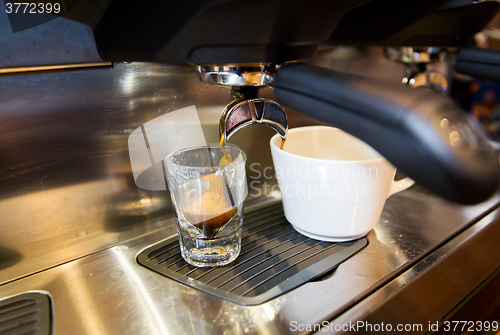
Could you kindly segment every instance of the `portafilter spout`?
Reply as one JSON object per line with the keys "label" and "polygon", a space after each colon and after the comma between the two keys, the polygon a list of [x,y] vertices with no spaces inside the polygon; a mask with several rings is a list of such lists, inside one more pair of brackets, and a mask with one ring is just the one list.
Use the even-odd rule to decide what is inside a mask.
{"label": "portafilter spout", "polygon": [[428,90],[422,90],[394,83],[334,71],[305,64],[295,63],[269,69],[264,66],[257,67],[258,72],[238,67],[220,66],[213,69],[199,67],[198,73],[202,81],[231,87],[236,100],[227,106],[224,112],[221,130],[226,139],[237,130],[247,125],[258,123],[266,124],[277,130],[283,138],[286,134],[287,124],[282,108],[276,102],[258,97],[258,89],[263,86],[272,86],[277,101],[290,108],[320,121],[337,127],[366,142],[395,166],[416,182],[446,199],[465,204],[475,204],[486,200],[496,192],[500,185],[500,168],[496,154],[479,125],[448,97]]}
{"label": "portafilter spout", "polygon": [[279,69],[279,65],[269,65],[257,64],[255,65],[232,65],[228,66],[214,65],[197,65],[196,69],[199,79],[203,82],[231,89],[233,101],[228,104],[223,110],[220,120],[219,127],[219,134],[225,143],[236,131],[244,127],[255,124],[262,124],[273,128],[282,138],[286,137],[288,127],[287,118],[283,108],[275,101],[265,98],[259,96],[259,92],[262,87],[268,86],[272,86],[273,74]]}

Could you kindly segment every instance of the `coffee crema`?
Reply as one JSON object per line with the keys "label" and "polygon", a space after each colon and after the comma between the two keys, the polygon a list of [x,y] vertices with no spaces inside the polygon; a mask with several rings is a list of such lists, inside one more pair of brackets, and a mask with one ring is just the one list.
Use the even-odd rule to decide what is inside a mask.
{"label": "coffee crema", "polygon": [[204,182],[208,182],[209,188],[194,196],[189,203],[188,207],[182,214],[188,222],[200,230],[207,239],[211,239],[215,238],[220,229],[228,222],[229,222],[236,212],[236,207],[233,207],[228,199],[224,195],[224,187],[221,175],[211,174],[200,178]]}
{"label": "coffee crema", "polygon": [[[214,239],[219,231],[230,221],[235,214],[237,209],[224,195],[225,188],[222,176],[215,174],[211,174],[199,178],[210,185],[207,189],[194,196],[190,202],[187,210],[183,212],[184,217],[194,226],[199,229],[207,239]],[[228,154],[224,146],[224,135],[221,135],[220,146],[224,156],[220,159],[218,166],[222,166],[229,165],[232,161],[232,157]]]}

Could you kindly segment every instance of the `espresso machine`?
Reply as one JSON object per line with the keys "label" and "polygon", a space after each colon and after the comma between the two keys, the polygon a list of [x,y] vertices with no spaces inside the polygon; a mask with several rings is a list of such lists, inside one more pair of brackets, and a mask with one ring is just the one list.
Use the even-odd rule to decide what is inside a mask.
{"label": "espresso machine", "polygon": [[[469,47],[472,38],[500,9],[498,1],[423,1],[408,3],[378,0],[308,1],[272,1],[216,0],[188,2],[139,2],[111,0],[64,1],[62,16],[52,19],[0,14],[0,53],[0,232],[0,329],[13,332],[18,327],[37,327],[38,333],[119,334],[127,333],[246,334],[345,333],[354,330],[345,325],[359,324],[357,331],[371,332],[367,325],[415,325],[414,333],[425,333],[465,315],[473,321],[498,320],[494,298],[500,264],[499,233],[498,158],[481,129],[443,90],[401,84],[401,78],[416,79],[435,59],[448,61],[459,71],[459,65],[477,63],[466,51],[486,52]],[[241,147],[248,155],[249,196],[246,203],[244,258],[226,268],[204,271],[186,266],[170,248],[177,235],[170,200],[166,191],[142,190],[134,183],[127,146],[130,135],[157,117],[195,104],[207,141],[218,142],[220,137]],[[378,226],[364,238],[350,243],[333,244],[311,240],[293,232],[284,218],[269,155],[269,138],[276,132],[284,138],[288,128],[321,123],[333,125],[367,142],[419,185],[388,199]],[[385,80],[352,73],[328,59],[330,50],[321,51],[324,44],[367,46],[380,53],[347,62],[359,68],[369,64],[401,71]],[[400,62],[409,55],[418,60],[396,64],[382,56],[382,47],[392,50],[392,58]],[[454,24],[438,25],[458,11]],[[494,311],[480,316],[471,311]],[[471,75],[481,75],[477,71],[461,70]],[[429,56],[425,62],[416,55]]]}
{"label": "espresso machine", "polygon": [[[369,22],[364,16],[376,5],[373,12],[390,13],[384,2],[381,6],[377,0],[362,6],[363,2],[351,1],[341,4],[330,2],[307,3],[303,2],[284,3],[278,2],[266,3],[266,15],[258,15],[260,4],[235,1],[215,3],[188,9],[167,6],[169,10],[184,14],[177,23],[145,18],[149,22],[130,24],[138,16],[135,10],[122,3],[110,2],[93,24],[97,48],[102,58],[113,61],[141,60],[168,63],[195,63],[199,78],[204,82],[230,88],[239,104],[227,107],[220,125],[221,136],[228,138],[241,127],[254,123],[268,124],[285,138],[287,125],[278,104],[260,99],[257,93],[260,87],[273,86],[277,102],[317,119],[336,126],[367,142],[397,167],[424,187],[450,200],[465,203],[477,203],[490,197],[497,188],[499,176],[498,164],[481,131],[464,117],[463,112],[447,99],[437,95],[339,73],[289,63],[313,57],[320,43],[328,38],[346,44],[352,34],[352,44],[356,44],[357,30],[348,28],[350,23]],[[464,43],[474,33],[481,29],[499,10],[497,2],[464,6],[443,2],[441,6],[421,4],[420,12],[427,11],[424,20],[417,16],[408,33],[394,22],[382,16],[379,20],[392,22],[385,29],[389,31],[400,30],[407,43],[447,45],[450,34],[461,37],[455,44]],[[440,31],[445,37],[417,41],[425,27],[435,27],[434,21],[439,22],[450,17],[462,23],[457,31]],[[241,18],[234,16],[235,9],[254,20],[245,25]],[[150,31],[162,31],[162,39],[151,41]],[[470,7],[478,17],[462,19]],[[335,28],[344,15],[338,30],[346,35],[343,39],[337,37]],[[399,45],[378,35],[371,39]],[[452,124],[444,129],[440,122],[446,119]],[[156,5],[140,9],[152,13]],[[262,112],[255,114],[256,104],[261,105]],[[440,13],[450,11],[449,6],[453,14],[447,16]],[[321,8],[321,15],[311,8]],[[239,27],[235,30],[225,29],[229,27]]]}

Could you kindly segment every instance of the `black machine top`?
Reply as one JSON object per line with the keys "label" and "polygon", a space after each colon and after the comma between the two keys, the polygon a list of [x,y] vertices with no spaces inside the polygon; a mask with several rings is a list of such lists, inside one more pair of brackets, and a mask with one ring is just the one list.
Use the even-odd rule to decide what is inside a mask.
{"label": "black machine top", "polygon": [[176,64],[181,63],[208,64],[277,63],[313,57],[320,43],[328,38],[338,23],[350,9],[369,0],[342,0],[338,1],[326,0],[233,0],[151,1],[139,2],[128,0],[111,0],[106,4],[92,24],[99,53],[103,59],[114,61],[137,60]]}

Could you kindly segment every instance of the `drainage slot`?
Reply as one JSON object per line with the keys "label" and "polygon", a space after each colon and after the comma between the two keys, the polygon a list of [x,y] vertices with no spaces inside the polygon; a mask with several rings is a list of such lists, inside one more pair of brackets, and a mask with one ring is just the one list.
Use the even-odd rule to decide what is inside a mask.
{"label": "drainage slot", "polygon": [[332,273],[337,266],[368,244],[366,237],[353,241],[339,243],[325,242],[311,239],[296,232],[284,217],[281,203],[247,213],[244,218],[241,253],[235,261],[223,267],[209,268],[197,268],[186,263],[181,256],[177,235],[148,248],[139,254],[137,260],[139,264],[167,277],[220,298],[244,305],[254,305],[264,303],[305,283]]}
{"label": "drainage slot", "polygon": [[0,301],[0,335],[9,334],[25,334],[42,335],[50,334],[50,329],[51,325],[50,300],[48,296],[40,293],[27,293],[16,296]]}

